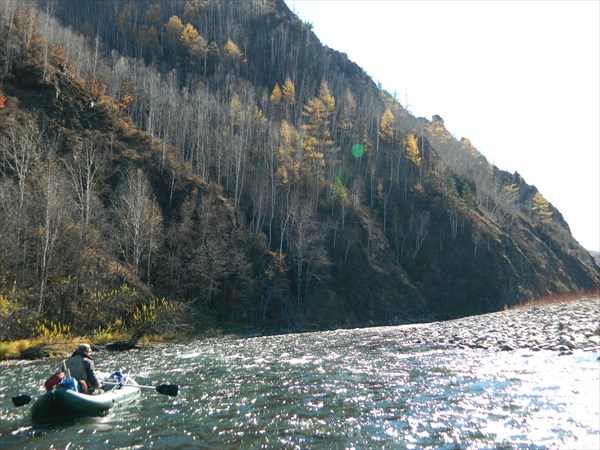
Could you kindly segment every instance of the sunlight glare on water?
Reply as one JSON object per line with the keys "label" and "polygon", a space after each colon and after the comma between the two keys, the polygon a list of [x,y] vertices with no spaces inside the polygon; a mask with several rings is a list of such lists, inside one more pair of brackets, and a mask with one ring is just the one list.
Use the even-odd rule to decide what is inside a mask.
{"label": "sunlight glare on water", "polygon": [[[88,418],[61,425],[44,426],[30,423],[27,407],[10,407],[10,397],[22,392],[36,392],[57,363],[2,363],[0,397],[2,401],[0,437],[1,448],[41,448],[48,447],[91,448],[102,445],[115,448],[404,448],[598,448],[600,444],[599,424],[599,361],[593,352],[578,352],[568,357],[552,352],[458,350],[427,347],[405,348],[392,327],[230,340],[211,340],[124,353],[99,353],[96,359],[99,370],[128,367],[141,384],[178,383],[181,387],[179,398],[168,397],[146,390],[138,402],[98,418]],[[17,379],[25,383],[18,388]]]}

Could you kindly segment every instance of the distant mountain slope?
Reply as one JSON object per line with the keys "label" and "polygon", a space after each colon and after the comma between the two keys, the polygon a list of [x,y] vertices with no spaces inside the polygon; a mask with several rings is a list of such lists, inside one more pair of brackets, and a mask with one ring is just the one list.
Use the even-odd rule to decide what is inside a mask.
{"label": "distant mountain slope", "polygon": [[0,2],[0,100],[0,217],[0,235],[6,244],[0,251],[2,320],[21,321],[1,338],[25,336],[48,327],[69,324],[81,331],[134,328],[139,335],[157,330],[224,325],[282,330],[399,323],[496,311],[529,299],[559,293],[598,290],[600,269],[572,237],[560,213],[518,175],[497,170],[465,139],[454,139],[438,115],[429,120],[413,117],[342,54],[321,45],[315,35],[280,1],[69,1],[48,2],[49,15],[16,2]]}
{"label": "distant mountain slope", "polygon": [[595,263],[600,266],[600,252],[596,251],[590,251],[590,253],[594,259]]}

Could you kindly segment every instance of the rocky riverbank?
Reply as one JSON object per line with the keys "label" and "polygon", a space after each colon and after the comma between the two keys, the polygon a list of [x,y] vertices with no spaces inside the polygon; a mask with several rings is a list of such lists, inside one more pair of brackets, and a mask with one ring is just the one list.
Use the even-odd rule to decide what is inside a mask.
{"label": "rocky riverbank", "polygon": [[[402,343],[402,347],[427,346],[438,348],[465,348],[507,351],[522,349],[555,351],[564,354],[570,354],[575,350],[594,351],[600,353],[600,297],[595,297],[557,303],[532,306],[447,321],[399,326],[394,334],[394,339]],[[14,359],[38,359],[52,357],[68,357],[76,344],[67,345],[63,342],[36,346],[25,350]],[[212,331],[205,334],[202,338],[209,339],[238,339],[246,337],[257,337],[260,333],[242,335]],[[127,350],[141,347],[136,342],[119,342],[94,347],[98,350]],[[154,345],[146,342],[145,347]]]}
{"label": "rocky riverbank", "polygon": [[427,344],[441,347],[487,349],[506,351],[521,349],[557,351],[567,355],[575,350],[600,351],[600,298],[584,298],[579,300],[521,308],[442,322],[437,322],[424,325],[410,325],[402,328],[409,345]]}

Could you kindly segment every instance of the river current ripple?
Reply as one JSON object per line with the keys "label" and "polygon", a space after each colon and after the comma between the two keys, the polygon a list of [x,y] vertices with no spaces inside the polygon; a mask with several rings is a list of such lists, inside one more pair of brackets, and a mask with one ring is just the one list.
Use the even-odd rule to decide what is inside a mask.
{"label": "river current ripple", "polygon": [[29,406],[14,408],[9,398],[20,393],[38,393],[43,382],[58,365],[58,361],[14,362],[0,364],[0,449],[32,449],[155,448],[159,449],[312,448],[332,449],[371,448],[492,448],[497,449],[529,448],[600,449],[600,377],[597,351],[576,351],[572,354],[530,350],[500,351],[438,348],[433,345],[403,346],[406,327],[387,327],[240,339],[215,339],[122,353],[99,352],[96,356],[97,369],[109,371],[119,367],[134,374],[139,383],[154,386],[167,382],[181,385],[180,396],[173,398],[146,389],[138,402],[118,408],[102,417],[80,419],[62,424],[34,425],[29,418]]}

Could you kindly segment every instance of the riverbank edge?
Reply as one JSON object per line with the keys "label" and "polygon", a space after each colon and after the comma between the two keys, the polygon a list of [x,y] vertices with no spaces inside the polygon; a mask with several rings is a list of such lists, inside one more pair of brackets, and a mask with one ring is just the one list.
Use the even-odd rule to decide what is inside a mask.
{"label": "riverbank edge", "polygon": [[[586,338],[593,343],[584,347],[577,345],[577,339],[566,335],[569,330],[573,331],[574,325],[563,317],[558,317],[552,337],[547,330],[547,342],[555,341],[557,329],[560,338],[556,345],[540,345],[538,340],[529,339],[529,341],[517,345],[507,336],[494,336],[498,326],[480,330],[482,334],[460,339],[460,332],[456,330],[473,321],[487,322],[505,319],[514,323],[516,314],[531,316],[531,312],[543,312],[544,308],[550,309],[559,305],[575,307],[579,304],[596,303],[596,317],[600,317],[600,296],[574,298],[555,298],[550,301],[533,301],[497,312],[449,320],[418,322],[394,325],[407,327],[428,325],[439,334],[435,337],[425,336],[417,339],[416,343],[423,343],[423,338],[430,338],[432,342],[443,343],[449,347],[458,349],[465,348],[508,350],[514,350],[518,348],[558,351],[566,355],[575,350],[600,351],[600,320],[596,318],[596,323],[586,328]],[[38,339],[30,346],[25,345],[22,349],[7,356],[1,344],[6,348],[19,342],[0,342],[0,361],[15,360],[36,360],[68,357],[81,342],[89,342],[95,351],[124,351],[157,347],[172,344],[179,344],[198,340],[229,339],[239,339],[288,334],[304,333],[333,330],[318,330],[313,327],[290,330],[264,330],[249,328],[242,330],[224,327],[225,328],[213,328],[200,332],[181,334],[166,334],[145,336],[141,339],[126,338],[100,343],[86,337],[77,337],[43,343]],[[531,327],[530,320],[536,320],[529,317],[523,320],[523,327]],[[485,345],[489,341],[494,340],[501,345]],[[371,324],[367,326],[357,328],[371,328]],[[445,328],[453,331],[441,331]]]}

